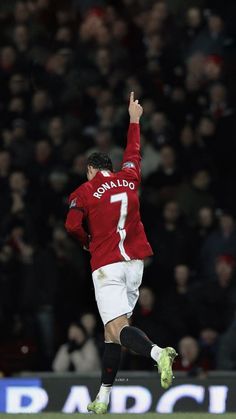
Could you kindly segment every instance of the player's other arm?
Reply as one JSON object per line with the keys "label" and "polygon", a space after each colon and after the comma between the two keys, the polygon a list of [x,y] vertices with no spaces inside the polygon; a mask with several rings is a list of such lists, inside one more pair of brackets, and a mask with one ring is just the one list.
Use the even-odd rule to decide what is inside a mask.
{"label": "player's other arm", "polygon": [[139,124],[140,118],[143,112],[143,107],[139,104],[138,100],[134,100],[134,92],[131,92],[130,97],[129,108],[130,122],[128,130],[127,141],[127,145],[124,154],[123,158],[123,162],[122,169],[136,169],[138,172],[138,176],[140,173],[140,163],[141,159],[140,150],[140,128]]}
{"label": "player's other arm", "polygon": [[85,249],[88,249],[89,245],[89,236],[83,227],[83,222],[85,215],[85,210],[82,203],[80,198],[74,194],[71,194],[71,195],[69,199],[69,212],[68,212],[65,224],[65,229],[66,227],[67,232],[77,239]]}

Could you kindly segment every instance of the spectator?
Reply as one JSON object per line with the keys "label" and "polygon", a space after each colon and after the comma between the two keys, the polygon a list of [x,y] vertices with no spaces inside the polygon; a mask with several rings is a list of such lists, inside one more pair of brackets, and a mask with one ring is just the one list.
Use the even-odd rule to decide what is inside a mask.
{"label": "spectator", "polygon": [[64,170],[60,169],[53,169],[50,174],[48,178],[48,183],[47,188],[44,189],[44,200],[45,204],[43,209],[44,211],[44,215],[49,221],[50,225],[54,225],[56,221],[60,221],[64,217],[66,213],[67,205],[68,183],[69,179],[67,174]]}
{"label": "spectator", "polygon": [[211,115],[216,119],[220,118],[226,114],[227,114],[228,110],[227,97],[227,92],[225,86],[219,83],[217,83],[211,87],[209,97],[209,110]]}
{"label": "spectator", "polygon": [[44,186],[45,186],[46,183],[49,175],[52,169],[53,160],[52,149],[52,148],[50,144],[47,140],[42,139],[36,143],[34,153],[34,164],[31,172],[36,184],[38,183],[39,187]]}
{"label": "spectator", "polygon": [[0,152],[0,187],[1,193],[2,193],[6,192],[8,180],[8,177],[10,173],[11,163],[11,155],[8,151],[4,150],[3,150],[1,151]]}
{"label": "spectator", "polygon": [[221,370],[224,370],[231,371],[236,369],[236,349],[235,345],[236,341],[236,322],[235,319],[231,325],[222,336],[220,340],[219,347],[217,362],[217,368]]}
{"label": "spectator", "polygon": [[165,145],[170,142],[172,138],[171,133],[170,125],[168,121],[167,120],[165,113],[161,112],[157,112],[152,115],[150,122],[150,137],[154,146],[158,150],[164,145]]}
{"label": "spectator", "polygon": [[140,290],[140,294],[138,302],[138,306],[135,315],[134,324],[136,325],[147,333],[147,335],[152,336],[153,341],[160,340],[160,336],[157,336],[158,332],[156,322],[157,324],[157,311],[155,306],[156,302],[155,296],[153,292],[150,288],[146,287],[142,287]]}
{"label": "spectator", "polygon": [[53,362],[53,370],[56,372],[74,371],[82,373],[99,370],[100,366],[100,361],[98,355],[97,350],[91,338],[88,337],[84,328],[80,325],[75,324],[71,324],[68,330],[68,338],[67,343],[63,344],[59,349]]}
{"label": "spectator", "polygon": [[192,125],[187,123],[185,124],[180,133],[179,142],[180,140],[179,149],[179,164],[182,169],[184,174],[188,177],[192,172],[193,168],[197,167],[202,160],[202,155],[200,147],[196,140],[194,131]]}
{"label": "spectator", "polygon": [[99,355],[101,358],[104,350],[104,338],[102,333],[98,328],[96,316],[91,312],[88,312],[83,314],[80,318],[80,322],[85,329],[88,336],[92,338],[95,343],[97,348],[99,352]]}
{"label": "spectator", "polygon": [[[153,281],[152,285],[159,290],[168,290],[173,288],[173,270],[176,265],[185,259],[188,259],[189,240],[189,236],[185,226],[181,223],[181,219],[179,207],[176,201],[168,201],[164,207],[163,212],[163,218],[161,223],[158,223],[156,229],[152,228],[152,232],[150,232],[150,237],[153,247],[159,249],[158,255],[154,255],[151,271],[154,270],[153,274],[153,278],[157,278],[155,282]],[[160,282],[159,278],[163,278]]]}
{"label": "spectator", "polygon": [[26,123],[23,119],[17,118],[12,123],[12,141],[10,146],[10,150],[12,154],[13,158],[13,164],[18,167],[24,169],[28,168],[33,155],[33,145],[27,137],[27,128]]}
{"label": "spectator", "polygon": [[19,54],[24,54],[28,52],[30,44],[29,45],[30,39],[29,31],[26,25],[22,24],[17,24],[19,25],[15,26],[13,33],[13,38],[15,46]]}
{"label": "spectator", "polygon": [[220,215],[219,220],[219,227],[212,232],[208,237],[205,242],[202,248],[201,255],[201,267],[203,276],[210,278],[214,277],[215,261],[218,256],[222,254],[227,254],[236,257],[236,236],[235,223],[233,215],[230,212],[226,211]]}
{"label": "spectator", "polygon": [[97,151],[101,152],[108,153],[111,158],[113,162],[114,168],[114,170],[119,170],[121,166],[123,153],[121,147],[114,145],[112,141],[111,131],[106,128],[100,128],[95,138],[95,147],[92,148],[88,150],[86,154],[88,156],[94,152],[98,152]]}
{"label": "spectator", "polygon": [[[134,319],[133,320],[134,326],[136,326],[143,329],[147,335],[152,336],[153,341],[159,341],[161,346],[166,346],[167,342],[174,342],[172,323],[171,323],[169,318],[164,315],[165,311],[160,299],[157,299],[152,289],[148,287],[142,287],[140,290],[140,294],[137,307],[135,311]],[[136,359],[134,363],[135,369],[152,369],[154,363],[148,359],[142,360]]]}
{"label": "spectator", "polygon": [[[52,102],[47,90],[37,90],[33,96],[32,100],[31,119],[33,127],[30,127],[33,136],[36,138],[38,137],[40,132],[42,134],[46,132],[47,123],[48,123],[51,112]],[[53,129],[51,128],[50,132],[48,133],[52,135],[52,141],[54,137],[52,133]],[[55,120],[54,123],[55,125]]]}
{"label": "spectator", "polygon": [[172,334],[175,339],[175,346],[178,342],[179,338],[180,338],[191,333],[194,336],[198,337],[198,329],[196,321],[196,314],[194,300],[194,294],[195,286],[191,282],[191,275],[190,270],[188,266],[183,264],[175,265],[174,272],[174,285],[173,289],[171,293],[165,293],[164,299],[166,303],[165,316],[172,319],[171,322],[173,331]]}
{"label": "spectator", "polygon": [[12,73],[15,68],[16,60],[16,52],[12,45],[7,46],[6,44],[1,50],[1,58],[0,63],[1,73],[1,77],[7,76]]}
{"label": "spectator", "polygon": [[200,349],[197,340],[190,336],[185,336],[180,340],[179,345],[179,356],[176,361],[174,365],[174,369],[178,371],[186,371],[189,376],[193,376],[204,377],[209,368],[209,365],[207,359],[202,358],[200,353]]}
{"label": "spectator", "polygon": [[186,12],[185,20],[185,24],[183,28],[183,43],[182,47],[183,49],[183,53],[187,55],[189,52],[189,48],[200,32],[203,26],[203,18],[202,13],[200,8],[196,7],[190,7]]}
{"label": "spectator", "polygon": [[18,222],[24,225],[27,232],[28,237],[31,236],[33,242],[36,233],[37,227],[35,221],[39,215],[41,207],[37,198],[31,190],[30,191],[29,180],[23,171],[17,170],[19,171],[14,171],[10,174],[8,188],[8,192],[5,199],[1,204],[2,211],[3,217],[1,221],[0,226],[3,236],[7,236],[12,225],[16,222]]}
{"label": "spectator", "polygon": [[29,11],[27,5],[27,4],[22,1],[17,1],[15,5],[14,14],[14,18],[17,23],[22,24],[27,23],[27,22],[29,19]]}
{"label": "spectator", "polygon": [[70,180],[71,178],[71,183],[70,190],[73,190],[85,181],[87,180],[86,173],[86,156],[83,154],[78,154],[78,155],[74,157],[72,164],[71,171]]}
{"label": "spectator", "polygon": [[198,142],[201,147],[203,148],[206,155],[205,162],[208,163],[213,163],[210,159],[210,154],[214,155],[211,157],[215,158],[216,150],[216,146],[215,144],[216,140],[215,136],[216,132],[216,127],[213,120],[210,118],[205,116],[201,118],[197,127]]}
{"label": "spectator", "polygon": [[143,135],[141,139],[142,145],[142,175],[144,179],[148,177],[150,175],[157,170],[160,161],[160,157],[159,153],[155,150],[151,143],[147,141],[147,140]]}
{"label": "spectator", "polygon": [[218,345],[219,335],[215,330],[208,328],[201,330],[199,343],[200,345],[202,355],[208,359],[209,361],[209,365],[210,369],[215,369],[216,367],[216,360],[218,349]]}
{"label": "spectator", "polygon": [[204,206],[214,206],[214,198],[209,190],[211,181],[210,174],[207,170],[203,169],[199,169],[193,174],[191,184],[187,184],[183,185],[179,191],[178,198],[178,202],[182,211],[187,215],[188,221],[190,225],[196,225],[197,218],[197,214],[200,208]]}
{"label": "spectator", "polygon": [[93,337],[94,337],[97,324],[96,318],[95,317],[93,313],[88,313],[85,313],[81,316],[80,321],[82,325],[85,329],[88,336]]}
{"label": "spectator", "polygon": [[224,24],[222,19],[220,15],[215,14],[211,14],[208,19],[207,28],[202,30],[202,31],[193,42],[191,49],[191,53],[196,51],[200,51],[206,54],[206,55],[211,54],[215,54],[222,55],[223,51],[224,35],[223,28],[224,30]]}
{"label": "spectator", "polygon": [[199,267],[201,260],[201,254],[202,248],[210,234],[214,231],[216,224],[215,216],[214,212],[212,208],[207,206],[199,209],[198,214],[197,223],[193,230],[193,233],[191,245],[192,249],[191,253],[193,256],[192,262],[194,267],[197,268]]}
{"label": "spectator", "polygon": [[196,304],[198,307],[198,320],[200,329],[211,329],[218,333],[224,332],[231,322],[236,306],[236,288],[234,278],[234,269],[235,261],[233,257],[229,255],[221,255],[216,259],[215,266],[215,280],[207,283],[202,283],[196,291],[195,298],[196,296]]}
{"label": "spectator", "polygon": [[65,134],[64,130],[64,126],[63,122],[61,118],[57,116],[55,116],[49,121],[48,132],[49,139],[50,139],[54,147],[55,148],[59,148],[64,142],[64,136]]}
{"label": "spectator", "polygon": [[8,83],[9,95],[14,96],[18,95],[23,97],[27,95],[28,87],[28,83],[23,73],[13,73],[10,78]]}
{"label": "spectator", "polygon": [[178,187],[180,185],[182,177],[180,171],[177,166],[175,150],[171,146],[167,145],[161,148],[160,153],[160,164],[158,169],[147,178],[146,183],[151,189],[150,193],[152,193],[152,198],[156,204],[162,204],[168,200],[175,199]]}

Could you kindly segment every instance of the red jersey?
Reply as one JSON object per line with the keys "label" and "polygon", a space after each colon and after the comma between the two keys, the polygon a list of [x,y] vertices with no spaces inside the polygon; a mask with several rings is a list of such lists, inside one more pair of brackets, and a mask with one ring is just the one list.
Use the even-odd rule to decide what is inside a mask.
{"label": "red jersey", "polygon": [[[65,226],[68,232],[75,236],[83,246],[88,247],[91,254],[91,263],[92,271],[109,264],[121,261],[128,261],[134,259],[144,259],[152,254],[152,249],[148,242],[140,216],[139,205],[138,189],[140,182],[140,131],[139,124],[131,123],[129,126],[127,144],[123,159],[122,170],[116,173],[105,170],[99,171],[93,179],[83,184],[70,195],[69,202],[69,211],[67,217]],[[89,232],[87,233],[82,225],[86,219]]]}

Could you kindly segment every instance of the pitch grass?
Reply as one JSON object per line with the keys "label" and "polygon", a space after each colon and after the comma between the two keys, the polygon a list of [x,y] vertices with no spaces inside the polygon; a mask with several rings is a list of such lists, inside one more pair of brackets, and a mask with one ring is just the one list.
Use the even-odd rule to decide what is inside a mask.
{"label": "pitch grass", "polygon": [[87,418],[91,417],[91,415],[95,418],[107,418],[112,417],[116,419],[137,419],[141,417],[145,419],[218,419],[235,419],[235,413],[220,414],[198,413],[181,413],[161,414],[157,413],[121,414],[110,414],[102,415],[87,414],[77,413],[73,414],[53,413],[54,412],[49,413],[25,414],[14,414],[0,413],[0,419],[16,419],[18,416],[21,419],[57,419],[74,419]]}

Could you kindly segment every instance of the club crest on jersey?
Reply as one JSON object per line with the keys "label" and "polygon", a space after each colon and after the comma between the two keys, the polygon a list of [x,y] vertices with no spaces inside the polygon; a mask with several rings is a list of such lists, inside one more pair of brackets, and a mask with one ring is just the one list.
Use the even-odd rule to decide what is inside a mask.
{"label": "club crest on jersey", "polygon": [[125,162],[122,167],[124,169],[131,168],[135,168],[135,164],[132,162]]}
{"label": "club crest on jersey", "polygon": [[113,181],[109,181],[102,184],[101,185],[93,195],[95,198],[100,199],[102,196],[107,190],[119,187],[127,187],[132,190],[136,189],[135,188],[135,186],[134,182],[128,182],[127,180],[123,179],[117,179]]}
{"label": "club crest on jersey", "polygon": [[77,201],[77,200],[75,197],[71,202],[69,207],[70,209],[76,207]]}

